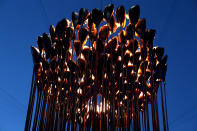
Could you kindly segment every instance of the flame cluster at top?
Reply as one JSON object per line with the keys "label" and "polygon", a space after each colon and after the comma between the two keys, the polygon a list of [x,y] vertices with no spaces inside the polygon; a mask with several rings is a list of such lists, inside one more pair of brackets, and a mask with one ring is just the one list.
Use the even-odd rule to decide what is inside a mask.
{"label": "flame cluster at top", "polygon": [[[39,90],[44,91],[48,101],[53,100],[59,110],[66,106],[65,110],[66,114],[72,115],[69,112],[74,109],[78,115],[89,116],[90,108],[94,112],[105,113],[117,111],[121,110],[125,112],[131,112],[133,107],[131,106],[134,101],[138,103],[138,107],[137,110],[144,111],[146,103],[152,103],[152,96],[156,94],[160,83],[165,81],[165,76],[167,68],[167,55],[164,57],[164,49],[160,47],[154,47],[153,42],[155,35],[155,30],[146,28],[146,21],[144,18],[140,18],[140,9],[138,5],[134,6],[129,9],[128,14],[123,6],[119,6],[114,12],[114,5],[110,4],[102,11],[98,9],[93,9],[91,12],[84,8],[80,9],[79,13],[73,11],[71,23],[67,18],[62,20],[55,26],[50,26],[49,35],[45,33],[41,36],[38,37],[38,48],[32,46],[31,48],[33,57],[36,82]],[[101,100],[97,99],[97,95],[101,95]],[[98,107],[97,103],[99,100],[101,104]],[[92,117],[84,117],[88,119]],[[101,103],[108,103],[106,105]],[[131,113],[127,115],[134,115]]]}

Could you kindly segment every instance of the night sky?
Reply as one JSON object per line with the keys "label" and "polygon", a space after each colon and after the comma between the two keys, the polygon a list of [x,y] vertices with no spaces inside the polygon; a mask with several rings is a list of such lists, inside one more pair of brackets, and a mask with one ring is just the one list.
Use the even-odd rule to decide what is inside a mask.
{"label": "night sky", "polygon": [[195,0],[115,0],[69,0],[0,0],[0,84],[0,131],[19,131],[24,130],[25,120],[27,112],[30,91],[33,63],[30,48],[31,45],[36,46],[37,38],[40,35],[44,32],[48,33],[49,27],[51,24],[56,25],[58,21],[64,18],[71,19],[71,15],[72,11],[79,11],[81,7],[88,8],[90,11],[94,8],[99,8],[104,9],[104,6],[112,2],[115,6],[124,5],[128,14],[128,9],[132,6],[136,4],[140,5],[141,9],[141,13],[140,18],[146,18],[147,28],[157,29],[157,33],[155,39],[154,44],[165,48],[165,54],[168,54],[168,68],[166,78],[167,102],[169,125],[170,130],[181,131],[197,131],[197,100],[196,96],[197,90],[197,39],[197,1]]}

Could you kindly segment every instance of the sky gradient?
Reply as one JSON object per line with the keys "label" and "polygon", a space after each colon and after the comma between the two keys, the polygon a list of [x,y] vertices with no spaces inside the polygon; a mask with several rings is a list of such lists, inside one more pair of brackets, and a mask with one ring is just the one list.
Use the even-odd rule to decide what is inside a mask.
{"label": "sky gradient", "polygon": [[26,117],[30,91],[33,63],[30,48],[31,45],[36,46],[37,37],[44,32],[48,33],[49,25],[56,25],[58,21],[64,18],[71,19],[71,15],[72,11],[79,11],[79,9],[83,7],[91,10],[94,8],[100,8],[104,9],[104,6],[112,2],[115,6],[124,5],[127,11],[132,5],[139,4],[141,8],[141,13],[140,18],[146,18],[147,28],[151,28],[156,29],[157,33],[154,42],[154,44],[165,48],[165,54],[168,54],[168,67],[166,79],[167,101],[169,124],[170,130],[177,131],[197,131],[197,100],[196,96],[197,88],[197,41],[197,1],[195,0],[118,0],[98,0],[69,0],[71,1],[63,0],[0,0],[0,80],[0,131],[19,131],[24,130],[25,120]]}

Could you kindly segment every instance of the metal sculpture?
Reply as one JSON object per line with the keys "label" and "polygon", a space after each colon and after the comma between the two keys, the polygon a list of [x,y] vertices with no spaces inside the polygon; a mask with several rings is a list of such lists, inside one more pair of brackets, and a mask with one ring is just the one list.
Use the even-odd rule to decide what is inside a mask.
{"label": "metal sculpture", "polygon": [[[162,126],[164,130],[168,130],[168,125],[166,101],[165,78],[167,67],[167,55],[164,56],[164,48],[152,46],[155,34],[155,30],[146,28],[146,21],[144,18],[140,19],[140,7],[137,5],[130,8],[127,15],[125,7],[119,6],[114,12],[114,4],[107,5],[103,12],[98,9],[93,9],[92,12],[84,8],[80,9],[79,13],[75,12],[72,13],[72,23],[67,19],[62,20],[55,26],[50,26],[49,35],[45,33],[39,37],[37,42],[38,48],[32,46],[31,48],[34,64],[31,89],[29,103],[26,120],[25,130],[109,130],[159,130]],[[157,97],[159,87],[161,91],[162,116],[163,126],[160,125],[159,120]]]}

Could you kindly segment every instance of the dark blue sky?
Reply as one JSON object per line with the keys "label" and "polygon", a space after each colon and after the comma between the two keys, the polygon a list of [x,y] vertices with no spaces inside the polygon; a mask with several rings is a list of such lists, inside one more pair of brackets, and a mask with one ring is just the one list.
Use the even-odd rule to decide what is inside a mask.
{"label": "dark blue sky", "polygon": [[0,131],[9,131],[13,130],[18,131],[24,130],[25,121],[28,103],[29,98],[33,64],[30,49],[31,44],[36,46],[37,36],[42,34],[44,31],[48,33],[49,25],[56,23],[63,18],[71,18],[72,11],[77,11],[83,7],[90,9],[103,7],[112,1],[116,7],[123,4],[128,10],[131,5],[139,4],[141,8],[141,18],[145,16],[147,23],[147,28],[153,28],[157,30],[155,41],[155,45],[157,45],[165,48],[165,52],[169,57],[168,61],[167,82],[167,101],[169,122],[170,130],[181,131],[197,131],[197,100],[196,96],[197,90],[197,39],[197,0],[115,0],[103,0],[102,5],[100,0],[95,1],[91,0],[9,0],[0,0],[0,80]]}

